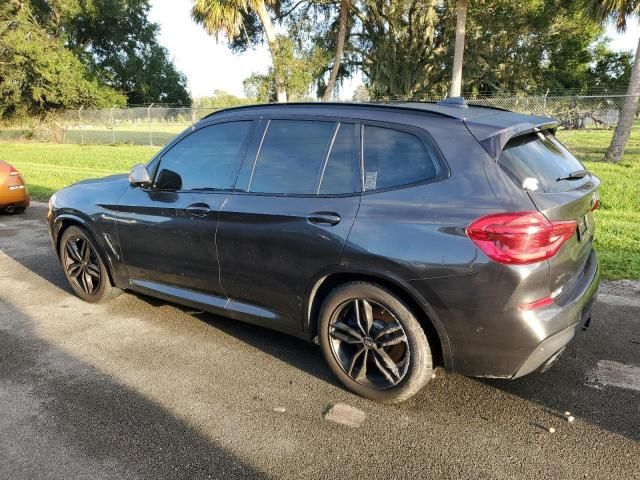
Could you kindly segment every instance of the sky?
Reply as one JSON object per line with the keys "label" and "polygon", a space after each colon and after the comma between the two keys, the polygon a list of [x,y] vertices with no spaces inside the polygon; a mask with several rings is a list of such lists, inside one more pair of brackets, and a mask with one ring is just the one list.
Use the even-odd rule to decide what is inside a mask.
{"label": "sky", "polygon": [[[254,72],[266,73],[270,64],[270,58],[266,45],[258,45],[253,49],[240,55],[231,53],[222,37],[218,43],[214,37],[207,34],[202,27],[193,22],[190,16],[191,0],[151,0],[150,20],[160,25],[159,42],[170,51],[170,55],[178,69],[187,75],[189,91],[193,97],[211,95],[215,89],[223,90],[238,96],[244,96],[242,81]],[[615,50],[628,50],[635,51],[640,33],[640,26],[635,18],[628,26],[627,31],[623,34],[618,34],[613,26],[607,27],[607,35],[612,39],[611,48]],[[339,94],[341,99],[350,99],[356,86],[362,83],[362,78],[358,75],[344,84]]]}

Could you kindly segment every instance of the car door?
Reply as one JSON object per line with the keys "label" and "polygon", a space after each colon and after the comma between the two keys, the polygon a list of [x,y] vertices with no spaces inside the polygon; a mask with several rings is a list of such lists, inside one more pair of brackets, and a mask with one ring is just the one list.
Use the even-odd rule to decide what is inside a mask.
{"label": "car door", "polygon": [[215,307],[223,308],[226,301],[220,285],[215,239],[219,209],[234,185],[253,130],[253,120],[219,123],[195,130],[163,153],[158,163],[152,188],[129,187],[118,203],[117,235],[124,261],[128,269],[131,285],[136,288],[170,296],[189,296]]}
{"label": "car door", "polygon": [[261,121],[254,145],[250,148],[240,174],[235,193],[228,197],[221,209],[218,231],[218,248],[222,286],[229,299],[227,314],[284,331],[300,331],[302,327],[302,314],[305,291],[316,274],[324,268],[339,263],[342,250],[358,210],[360,185],[359,150],[356,123],[300,118],[273,118]]}

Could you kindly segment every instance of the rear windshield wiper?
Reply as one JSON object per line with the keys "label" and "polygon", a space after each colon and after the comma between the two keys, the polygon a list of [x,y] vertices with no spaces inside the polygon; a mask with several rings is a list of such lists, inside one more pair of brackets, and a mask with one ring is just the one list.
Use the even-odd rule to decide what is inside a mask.
{"label": "rear windshield wiper", "polygon": [[575,180],[581,179],[590,174],[589,170],[582,169],[581,170],[577,170],[568,174],[568,175],[557,178],[556,181]]}

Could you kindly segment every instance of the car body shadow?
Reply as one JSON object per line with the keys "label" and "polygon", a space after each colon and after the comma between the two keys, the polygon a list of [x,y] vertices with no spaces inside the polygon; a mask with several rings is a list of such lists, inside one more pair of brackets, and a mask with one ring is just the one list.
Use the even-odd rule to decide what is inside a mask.
{"label": "car body shadow", "polygon": [[3,324],[0,328],[0,397],[4,411],[0,420],[0,477],[13,478],[265,478],[264,474],[239,459],[232,453],[205,436],[163,407],[129,387],[118,382],[112,377],[40,338],[35,332],[32,318],[0,299],[4,315]]}
{"label": "car body shadow", "polygon": [[[543,374],[531,374],[516,380],[498,379],[466,379],[472,383],[477,382],[542,406],[546,413],[557,418],[559,422],[567,422],[564,412],[568,411],[576,418],[636,441],[640,441],[640,393],[629,390],[616,389],[612,392],[609,387],[601,387],[595,381],[593,371],[596,367],[599,348],[606,348],[599,344],[607,338],[600,330],[601,325],[579,335],[551,369]],[[327,367],[318,347],[302,340],[271,330],[184,307],[177,307],[207,324],[321,380],[343,388]],[[424,399],[420,397],[428,394],[428,387],[400,408],[420,407]],[[151,305],[161,306],[166,302],[142,295],[135,295]],[[443,381],[454,376],[441,370],[439,374],[444,376]],[[599,316],[604,314],[601,306],[596,308],[595,314]],[[589,342],[598,342],[598,348],[590,348]]]}
{"label": "car body shadow", "polygon": [[152,306],[157,307],[169,304],[185,313],[190,315],[213,328],[217,329],[265,353],[313,376],[318,379],[341,388],[343,387],[332,374],[326,365],[319,347],[302,339],[263,327],[251,324],[161,300],[136,292],[126,292]]}
{"label": "car body shadow", "polygon": [[633,440],[640,441],[640,392],[601,383],[598,377],[598,361],[603,360],[613,360],[622,364],[637,364],[640,353],[640,348],[629,340],[640,323],[637,309],[598,302],[594,308],[593,319],[587,331],[579,332],[556,363],[544,374],[531,374],[515,380],[481,379],[482,383],[544,406],[547,412],[557,416],[559,420],[566,422],[565,412],[569,412],[572,416]]}

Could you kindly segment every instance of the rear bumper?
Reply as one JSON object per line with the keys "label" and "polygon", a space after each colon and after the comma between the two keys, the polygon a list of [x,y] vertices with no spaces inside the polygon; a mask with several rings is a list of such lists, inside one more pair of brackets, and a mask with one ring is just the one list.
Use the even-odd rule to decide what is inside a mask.
{"label": "rear bumper", "polygon": [[[10,206],[18,208],[24,208],[28,207],[30,203],[30,199],[27,188],[20,182],[13,180],[16,177],[11,177],[13,181],[11,183],[7,182],[3,184],[0,184],[0,211]],[[11,190],[8,188],[16,186],[21,186],[24,188],[18,188]]]}
{"label": "rear bumper", "polygon": [[528,322],[539,322],[544,323],[546,329],[551,324],[566,325],[568,321],[571,325],[543,339],[533,350],[518,369],[512,378],[517,378],[536,371],[547,369],[559,356],[578,331],[584,328],[590,321],[592,308],[596,298],[600,282],[600,269],[594,251],[593,254],[593,269],[580,285],[581,287],[572,300],[563,305],[556,305],[545,310],[536,318],[530,318]]}
{"label": "rear bumper", "polygon": [[11,206],[18,208],[27,208],[30,204],[30,197],[26,192],[22,191],[17,191],[25,193],[15,194],[7,195],[3,195],[0,199],[0,210],[4,209]]}
{"label": "rear bumper", "polygon": [[473,275],[448,277],[411,282],[418,291],[427,298],[441,320],[447,333],[451,354],[450,370],[469,376],[500,378],[515,378],[540,369],[570,341],[588,318],[600,284],[600,273],[596,254],[592,250],[579,276],[556,297],[553,304],[534,310],[521,310],[518,306],[549,294],[549,266],[543,262],[531,265],[511,267],[488,262],[484,265],[478,265]]}

